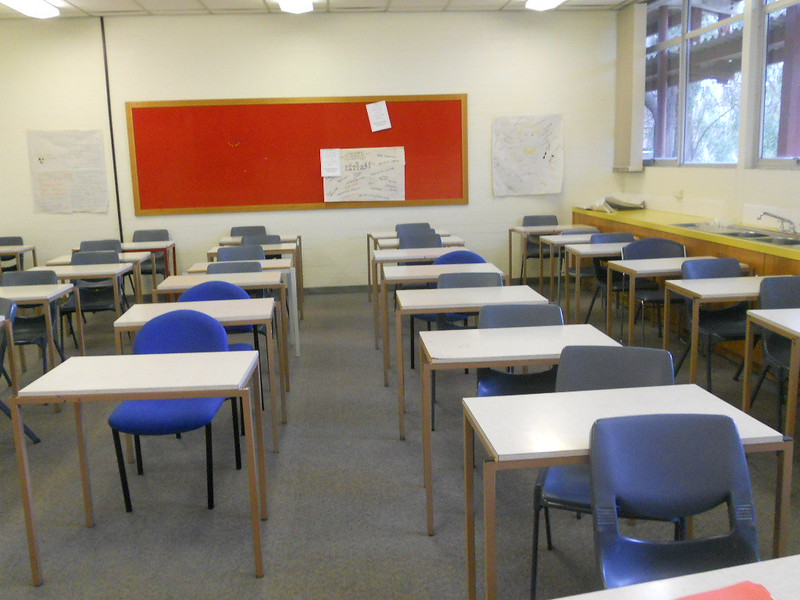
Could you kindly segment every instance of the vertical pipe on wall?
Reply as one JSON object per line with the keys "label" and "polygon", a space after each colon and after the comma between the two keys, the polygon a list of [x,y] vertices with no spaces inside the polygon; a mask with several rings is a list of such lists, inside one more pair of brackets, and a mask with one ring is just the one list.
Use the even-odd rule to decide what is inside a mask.
{"label": "vertical pipe on wall", "polygon": [[120,241],[124,241],[120,201],[115,143],[110,92],[108,62],[104,18],[100,16],[100,22],[103,52],[104,71],[105,79],[105,86],[111,147],[113,175],[117,213],[118,228]]}

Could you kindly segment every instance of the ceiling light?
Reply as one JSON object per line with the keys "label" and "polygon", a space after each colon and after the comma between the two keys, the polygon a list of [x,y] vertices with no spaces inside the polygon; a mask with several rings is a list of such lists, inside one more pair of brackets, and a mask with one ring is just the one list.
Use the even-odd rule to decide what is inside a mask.
{"label": "ceiling light", "polygon": [[54,6],[42,0],[0,0],[0,4],[4,4],[10,8],[30,17],[44,19],[59,16],[59,10]]}
{"label": "ceiling light", "polygon": [[295,14],[300,14],[314,11],[313,10],[313,0],[279,0],[279,6],[282,12],[285,12]]}
{"label": "ceiling light", "polygon": [[525,4],[525,8],[530,10],[543,11],[550,10],[555,8],[564,2],[566,0],[527,0]]}

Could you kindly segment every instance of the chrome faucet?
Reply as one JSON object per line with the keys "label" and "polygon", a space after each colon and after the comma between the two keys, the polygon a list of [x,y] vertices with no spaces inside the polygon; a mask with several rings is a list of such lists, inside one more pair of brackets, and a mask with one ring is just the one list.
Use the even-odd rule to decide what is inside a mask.
{"label": "chrome faucet", "polygon": [[794,222],[786,218],[770,212],[764,210],[757,218],[757,220],[761,220],[763,216],[768,216],[778,220],[780,223],[780,230],[783,234],[784,232],[788,233],[797,234],[797,231]]}

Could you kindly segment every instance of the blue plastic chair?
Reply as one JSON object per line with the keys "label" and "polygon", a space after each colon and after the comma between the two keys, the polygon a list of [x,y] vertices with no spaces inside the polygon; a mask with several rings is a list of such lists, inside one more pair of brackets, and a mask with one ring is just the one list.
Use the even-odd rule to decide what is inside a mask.
{"label": "blue plastic chair", "polygon": [[[609,298],[604,298],[607,292],[608,272],[606,265],[607,259],[593,258],[593,271],[595,288],[586,317],[585,324],[589,322],[598,295],[602,295],[607,303]],[[628,232],[621,232],[617,233],[602,233],[593,235],[590,239],[590,243],[615,243],[632,242],[636,239],[633,234]],[[619,293],[627,290],[626,280],[621,273],[614,271],[612,274],[612,291],[618,295]]]}
{"label": "blue plastic chair", "polygon": [[[224,281],[207,281],[188,289],[178,298],[178,302],[205,301],[231,300],[238,299],[250,299],[249,294],[242,288],[232,283]],[[247,333],[254,332],[254,327],[250,325],[225,326],[226,332],[230,334]],[[253,350],[255,346],[244,343],[229,343],[229,350],[236,351],[244,351]],[[257,339],[254,334],[254,343],[257,348]]]}
{"label": "blue plastic chair", "polygon": [[250,226],[237,226],[231,227],[230,232],[230,236],[234,237],[237,236],[242,237],[248,235],[266,235],[267,233],[266,227],[262,225],[252,225]]}
{"label": "blue plastic chair", "polygon": [[[765,329],[761,329],[761,338],[763,345],[763,353],[764,365],[758,381],[751,395],[751,405],[756,398],[766,376],[771,369],[774,373],[777,388],[778,429],[782,430],[784,426],[783,419],[783,408],[785,392],[785,385],[788,378],[790,366],[791,342],[789,338]],[[800,308],[800,276],[786,276],[784,277],[768,277],[763,279],[760,285],[759,309]]]}
{"label": "blue plastic chair", "polygon": [[399,247],[402,249],[425,248],[438,248],[443,246],[441,236],[432,230],[413,230],[407,232],[398,234]]}
{"label": "blue plastic chair", "polygon": [[264,250],[258,245],[241,245],[239,246],[224,246],[219,248],[217,255],[217,261],[227,261],[265,260]]}
{"label": "blue plastic chair", "polygon": [[117,239],[105,239],[101,240],[92,240],[80,242],[79,251],[83,252],[90,251],[111,251],[119,253],[122,251],[121,246],[121,242]]}
{"label": "blue plastic chair", "polygon": [[[675,384],[672,357],[667,350],[639,347],[570,346],[563,348],[556,377],[556,392],[625,388]],[[583,514],[591,512],[590,477],[588,465],[540,468],[534,490],[534,518],[532,548],[531,599],[535,598],[538,563],[538,544],[540,512],[544,509],[547,547],[552,551],[552,539],[549,512],[551,508]],[[682,523],[676,523],[676,538],[681,535]]]}
{"label": "blue plastic chair", "polygon": [[[543,371],[528,373],[517,373],[487,368],[478,368],[477,373],[477,393],[478,397],[551,392],[555,391],[557,366],[553,366]],[[511,304],[507,305],[489,305],[482,308],[479,315],[478,328],[499,328],[541,326],[555,326],[564,324],[562,309],[558,305],[542,304]]]}
{"label": "blue plastic chair", "polygon": [[433,229],[428,222],[415,222],[413,223],[401,223],[395,225],[395,232],[399,235],[412,231],[433,231]]}
{"label": "blue plastic chair", "polygon": [[[206,398],[181,398],[177,399],[124,401],[113,411],[108,420],[113,437],[126,511],[131,512],[132,508],[119,432],[133,435],[136,455],[137,473],[143,474],[140,436],[175,435],[205,427],[206,449],[207,505],[210,510],[214,507],[212,436],[211,424],[226,398],[219,397]],[[141,328],[134,341],[134,354],[161,354],[195,352],[223,352],[228,350],[227,335],[223,326],[210,316],[191,310],[177,310],[152,319]],[[234,417],[234,425],[239,420]],[[234,437],[238,441],[238,431]]]}
{"label": "blue plastic chair", "polygon": [[[600,419],[594,425],[591,432],[590,457],[596,566],[605,588],[613,588],[712,570],[759,561],[754,506],[746,458],[736,426],[730,417],[718,415],[686,414],[659,414]],[[723,504],[727,505],[728,529],[716,536],[670,541],[654,541],[633,538],[620,534],[618,519],[633,516],[663,520],[681,520],[710,511]]]}
{"label": "blue plastic chair", "polygon": [[[142,275],[150,275],[154,271],[166,278],[166,260],[163,252],[154,252],[150,261],[142,263],[141,268]],[[132,242],[167,241],[171,239],[167,229],[153,229],[149,230],[137,230],[133,232]]]}
{"label": "blue plastic chair", "polygon": [[[18,270],[17,266],[16,255],[12,254],[0,255],[0,264],[3,272],[14,271]],[[0,236],[0,246],[19,246],[24,244],[22,236]],[[20,256],[20,270],[24,270],[24,256]]]}
{"label": "blue plastic chair", "polygon": [[[541,256],[539,250],[539,235],[528,235],[525,239],[520,270],[520,278],[523,282],[527,277],[527,261],[531,259],[538,259],[551,258],[550,250],[550,246],[544,246]],[[558,219],[556,215],[529,215],[523,217],[523,227],[529,226],[558,225]]]}

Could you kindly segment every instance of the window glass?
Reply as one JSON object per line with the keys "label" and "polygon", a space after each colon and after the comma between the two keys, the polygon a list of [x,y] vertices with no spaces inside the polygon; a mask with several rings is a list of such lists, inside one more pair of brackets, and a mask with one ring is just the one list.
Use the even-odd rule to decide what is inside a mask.
{"label": "window glass", "polygon": [[643,143],[643,159],[677,159],[678,137],[679,69],[679,46],[675,45],[669,48],[648,54],[646,60],[644,138]]}
{"label": "window glass", "polygon": [[690,0],[689,7],[689,13],[687,30],[693,31],[713,24],[733,16],[742,14],[744,9],[744,0]]}
{"label": "window glass", "polygon": [[647,15],[646,48],[650,48],[658,44],[680,36],[682,32],[681,30],[682,18],[682,4],[681,0],[657,0],[659,1],[649,3]]}
{"label": "window glass", "polygon": [[689,59],[686,106],[686,119],[684,137],[684,163],[736,163],[738,158],[738,142],[741,82],[742,22],[731,24],[690,39],[688,47]]}
{"label": "window glass", "polygon": [[767,18],[766,57],[762,127],[761,139],[762,143],[761,154],[762,158],[791,158],[800,156],[800,75],[800,4],[771,13]]}

